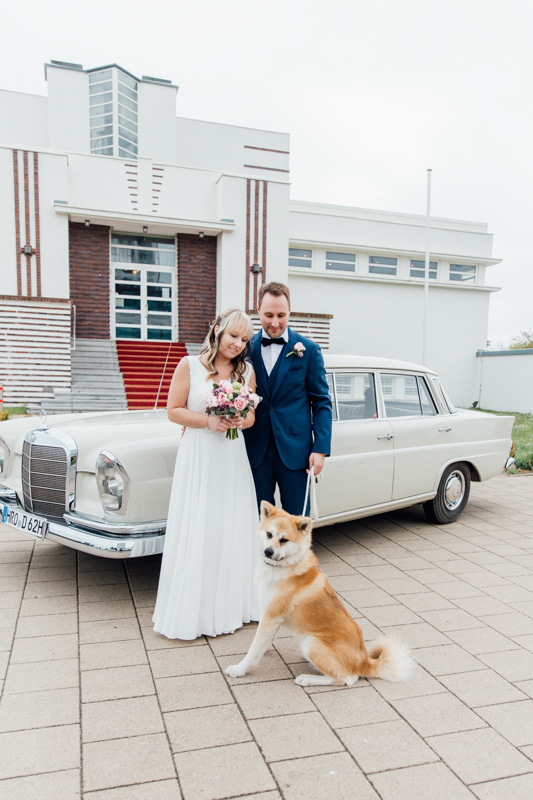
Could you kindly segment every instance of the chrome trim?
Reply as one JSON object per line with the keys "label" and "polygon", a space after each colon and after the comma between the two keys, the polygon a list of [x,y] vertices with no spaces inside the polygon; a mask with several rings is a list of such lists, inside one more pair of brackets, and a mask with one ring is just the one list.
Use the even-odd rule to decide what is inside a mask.
{"label": "chrome trim", "polygon": [[[64,493],[64,506],[61,513],[68,510],[73,505],[75,498],[76,470],[78,450],[75,440],[68,434],[57,428],[52,429],[40,427],[25,434],[24,440],[32,449],[33,445],[61,449],[65,452],[66,456],[65,486]],[[24,510],[43,516],[42,512],[34,509],[34,502],[31,495],[32,489],[30,464],[28,468],[30,481],[29,486],[30,490],[29,503],[24,498]],[[25,467],[25,456],[23,447],[22,467]],[[29,459],[31,460],[31,448]]]}
{"label": "chrome trim", "polygon": [[466,484],[463,472],[458,469],[452,471],[446,480],[443,496],[444,505],[448,511],[454,511],[462,502],[464,497]]}
{"label": "chrome trim", "polygon": [[441,432],[449,432],[453,429],[449,426],[445,426],[447,427],[439,428],[438,431]]}
{"label": "chrome trim", "polygon": [[164,533],[166,526],[166,520],[158,520],[153,522],[141,523],[109,522],[93,516],[68,512],[63,515],[63,518],[69,526],[84,528],[92,531],[103,532],[107,532],[111,534],[134,536],[160,533]]}
{"label": "chrome trim", "polygon": [[17,500],[17,496],[15,490],[9,488],[1,484],[0,485],[0,499],[11,500]]}
{"label": "chrome trim", "polygon": [[[48,521],[48,530],[45,535],[46,540],[53,541],[76,550],[103,557],[118,559],[133,558],[163,553],[164,535],[163,531],[137,535],[123,536],[118,532],[106,535],[103,533],[91,532],[81,527],[59,521]],[[23,510],[19,503],[0,503],[0,509],[4,506]],[[137,526],[139,532],[142,526]]]}
{"label": "chrome trim", "polygon": [[377,438],[379,440],[383,439],[387,439],[390,440],[394,438],[394,434],[388,433],[389,434],[382,435],[378,435]]}
{"label": "chrome trim", "polygon": [[504,469],[508,469],[513,468],[516,466],[516,462],[514,458],[510,456],[509,456],[506,461]]}
{"label": "chrome trim", "polygon": [[[102,501],[102,495],[100,489],[100,485],[97,480],[97,486],[101,503],[105,513],[120,516],[125,514],[129,498],[130,484],[130,479],[125,469],[119,459],[114,454],[104,448],[99,455],[103,455],[114,463],[115,468],[122,478],[124,485],[124,490],[121,503],[119,509],[115,511],[105,508]],[[95,465],[95,473],[98,474],[98,467]]]}

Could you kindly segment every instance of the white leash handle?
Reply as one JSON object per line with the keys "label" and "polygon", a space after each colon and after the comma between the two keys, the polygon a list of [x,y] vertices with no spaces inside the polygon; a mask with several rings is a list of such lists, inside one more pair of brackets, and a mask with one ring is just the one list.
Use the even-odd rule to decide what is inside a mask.
{"label": "white leash handle", "polygon": [[316,483],[314,477],[314,467],[311,467],[308,473],[306,491],[302,515],[307,516],[306,512],[309,495],[310,493],[310,516],[313,522],[318,521],[318,510],[316,496]]}

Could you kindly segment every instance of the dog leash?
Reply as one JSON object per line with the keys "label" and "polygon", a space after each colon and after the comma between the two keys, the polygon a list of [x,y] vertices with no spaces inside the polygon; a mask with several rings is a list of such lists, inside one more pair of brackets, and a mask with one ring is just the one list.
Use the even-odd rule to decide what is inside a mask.
{"label": "dog leash", "polygon": [[314,477],[314,467],[311,467],[308,473],[305,498],[302,515],[307,516],[306,512],[309,495],[310,495],[310,516],[313,522],[318,521],[318,509],[316,497],[316,483]]}

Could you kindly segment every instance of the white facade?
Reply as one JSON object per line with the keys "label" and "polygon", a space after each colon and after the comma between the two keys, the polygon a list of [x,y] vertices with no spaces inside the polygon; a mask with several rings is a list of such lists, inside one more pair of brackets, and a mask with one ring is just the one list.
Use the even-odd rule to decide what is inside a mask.
{"label": "white facade", "polygon": [[[184,235],[216,237],[216,308],[238,305],[249,310],[255,306],[257,290],[263,281],[279,280],[290,284],[293,311],[300,315],[319,315],[322,323],[330,317],[330,350],[422,361],[423,287],[419,262],[424,260],[425,219],[420,216],[290,201],[289,135],[176,117],[177,86],[152,78],[137,78],[115,64],[89,70],[54,62],[46,67],[48,98],[0,90],[0,296],[8,303],[70,299],[72,288],[72,258],[69,254],[69,225],[106,226],[114,232],[174,237]],[[485,269],[492,264],[492,237],[485,224],[441,219],[431,219],[431,276],[429,296],[428,365],[438,371],[456,404],[469,404],[476,396],[476,351],[486,345],[489,294],[496,289],[485,284]],[[183,247],[178,247],[173,283],[176,296],[182,269],[176,338],[185,341],[192,311],[183,307]],[[113,309],[114,286],[112,274],[104,277]]]}
{"label": "white facade", "polygon": [[533,414],[533,348],[522,350],[486,351],[480,350],[477,355],[477,391],[476,398],[480,408],[506,412],[515,412]]}

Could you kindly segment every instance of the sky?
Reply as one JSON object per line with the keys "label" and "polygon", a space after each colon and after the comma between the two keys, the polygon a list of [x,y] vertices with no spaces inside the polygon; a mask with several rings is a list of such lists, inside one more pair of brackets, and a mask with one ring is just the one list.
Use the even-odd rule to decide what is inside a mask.
{"label": "sky", "polygon": [[167,78],[179,86],[176,113],[180,116],[291,133],[291,198],[425,215],[427,168],[432,168],[431,214],[435,216],[488,223],[494,238],[493,255],[503,262],[488,269],[486,283],[502,289],[491,295],[488,337],[492,347],[505,347],[514,335],[533,328],[533,255],[527,243],[533,217],[533,162],[530,155],[533,138],[533,3],[529,0],[339,0],[110,0],[92,0],[87,4],[64,0],[26,0],[4,6],[0,36],[0,88],[46,95],[43,65],[52,59],[79,63],[88,69],[115,62],[134,74]]}

